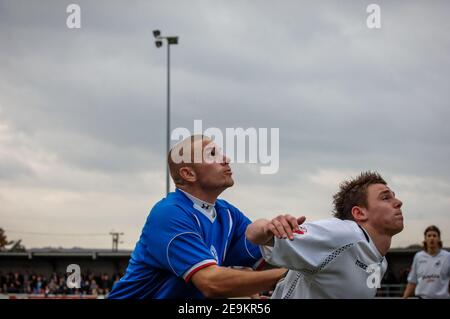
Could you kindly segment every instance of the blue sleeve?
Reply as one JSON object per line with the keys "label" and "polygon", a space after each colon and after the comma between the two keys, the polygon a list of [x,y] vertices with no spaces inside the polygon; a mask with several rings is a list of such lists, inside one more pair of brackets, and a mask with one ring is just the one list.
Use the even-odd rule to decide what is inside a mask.
{"label": "blue sleeve", "polygon": [[262,256],[259,247],[248,241],[245,235],[246,230],[251,221],[239,210],[231,205],[229,209],[233,220],[233,231],[230,243],[224,262],[224,266],[231,266],[254,267],[262,260]]}
{"label": "blue sleeve", "polygon": [[216,261],[205,244],[200,234],[199,226],[191,215],[178,206],[172,205],[154,208],[150,214],[143,231],[143,239],[146,245],[147,251],[150,257],[150,264],[157,268],[164,269],[179,277],[183,277],[187,281],[198,270],[209,265],[216,264]]}

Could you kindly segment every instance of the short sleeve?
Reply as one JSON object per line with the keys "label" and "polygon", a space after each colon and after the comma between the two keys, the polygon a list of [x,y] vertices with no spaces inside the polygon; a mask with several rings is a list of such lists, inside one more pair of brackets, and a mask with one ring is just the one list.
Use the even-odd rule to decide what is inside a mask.
{"label": "short sleeve", "polygon": [[418,280],[417,275],[417,261],[418,257],[417,253],[414,257],[412,265],[409,273],[407,279],[408,283],[418,284],[417,283]]}
{"label": "short sleeve", "polygon": [[334,258],[347,249],[353,246],[358,239],[357,234],[354,230],[353,226],[344,221],[336,219],[329,219],[320,221],[302,224],[294,235],[294,240],[275,238],[274,247],[265,246],[261,246],[262,255],[268,263],[281,267],[299,271],[308,274],[315,273],[324,267],[326,260],[330,260],[330,256]]}
{"label": "short sleeve", "polygon": [[218,263],[206,245],[200,234],[199,226],[195,221],[194,217],[180,207],[173,205],[168,205],[151,212],[143,231],[144,241],[146,245],[147,251],[151,258],[151,262],[155,267],[164,269],[184,279],[187,283],[195,272],[203,268]]}
{"label": "short sleeve", "polygon": [[232,224],[230,237],[230,243],[226,253],[226,257],[224,261],[224,266],[237,266],[257,268],[260,264],[261,266],[262,256],[259,247],[248,241],[245,235],[246,230],[251,221],[240,210],[229,204],[227,211],[229,215],[230,224]]}
{"label": "short sleeve", "polygon": [[448,254],[447,255],[447,276],[450,277],[450,253]]}

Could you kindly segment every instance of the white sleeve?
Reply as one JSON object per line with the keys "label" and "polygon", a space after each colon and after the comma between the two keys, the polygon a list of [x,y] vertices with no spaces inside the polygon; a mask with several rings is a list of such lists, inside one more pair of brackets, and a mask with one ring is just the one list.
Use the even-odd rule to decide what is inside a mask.
{"label": "white sleeve", "polygon": [[410,283],[417,284],[417,253],[414,257],[412,265],[409,273],[407,278],[407,282]]}
{"label": "white sleeve", "polygon": [[352,246],[360,239],[358,231],[351,223],[333,218],[301,225],[299,232],[294,235],[294,240],[275,238],[274,247],[261,246],[261,251],[263,256],[268,263],[278,266],[299,271],[308,274],[313,274],[322,269],[330,262],[344,251]]}
{"label": "white sleeve", "polygon": [[447,274],[449,278],[450,276],[450,254],[448,254],[447,263],[447,269],[448,273]]}

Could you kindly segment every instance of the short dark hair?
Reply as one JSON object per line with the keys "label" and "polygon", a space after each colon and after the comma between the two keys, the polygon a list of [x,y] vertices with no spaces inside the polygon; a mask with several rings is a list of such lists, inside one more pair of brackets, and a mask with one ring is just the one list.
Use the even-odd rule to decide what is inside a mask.
{"label": "short dark hair", "polygon": [[[431,225],[427,227],[424,232],[424,237],[426,236],[429,231],[434,231],[438,234],[439,240],[438,244],[441,249],[443,245],[441,239],[440,241],[441,235],[441,233],[438,227],[434,225]],[[425,239],[423,242],[423,246],[425,251],[427,250],[427,244]]]}
{"label": "short dark hair", "polygon": [[351,211],[354,206],[358,206],[367,208],[368,204],[367,199],[367,189],[369,185],[376,184],[387,184],[378,172],[366,171],[354,178],[343,182],[340,185],[339,191],[333,196],[333,201],[334,209],[333,216],[343,220],[354,220]]}

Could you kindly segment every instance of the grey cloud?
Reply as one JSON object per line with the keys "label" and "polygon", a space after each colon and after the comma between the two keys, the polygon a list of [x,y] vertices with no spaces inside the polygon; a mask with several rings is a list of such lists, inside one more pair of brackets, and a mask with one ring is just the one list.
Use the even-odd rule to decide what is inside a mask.
{"label": "grey cloud", "polygon": [[[148,194],[154,201],[162,194],[164,187],[166,80],[166,48],[155,49],[151,31],[158,28],[166,35],[180,35],[180,45],[172,47],[172,127],[185,127],[192,130],[194,119],[202,119],[205,127],[280,128],[280,171],[276,175],[260,176],[258,165],[233,165],[237,182],[234,188],[225,194],[251,212],[253,208],[268,215],[278,207],[284,210],[297,206],[318,212],[316,217],[324,217],[330,208],[330,196],[337,185],[316,185],[309,178],[324,171],[344,172],[376,169],[388,176],[422,177],[437,197],[427,196],[439,212],[450,208],[445,200],[450,162],[448,90],[450,39],[447,34],[449,21],[446,17],[450,4],[444,0],[431,3],[378,1],[382,9],[382,29],[370,30],[365,25],[367,1],[285,1],[281,3],[242,1],[77,1],[82,9],[82,29],[67,30],[65,8],[71,2],[49,1],[4,1],[0,3],[0,120],[11,124],[12,130],[26,136],[29,140],[23,145],[20,139],[11,150],[22,147],[30,160],[21,162],[9,157],[0,160],[2,181],[20,189],[28,187],[44,188],[49,194],[61,190],[83,194],[97,191],[116,197],[120,192],[132,202],[133,194]],[[411,186],[400,182],[399,188],[415,206],[413,216],[417,217],[423,208],[414,198],[422,189],[419,182]],[[44,167],[54,167],[50,175],[29,168],[32,160]],[[74,203],[73,211],[87,209],[89,200]],[[108,216],[109,209],[106,204],[99,211],[99,216]],[[149,202],[133,209],[147,212]],[[112,224],[124,220],[114,215],[110,219]],[[261,193],[252,198],[250,189]],[[42,211],[50,207],[42,203]],[[260,203],[261,194],[268,194]]]}

